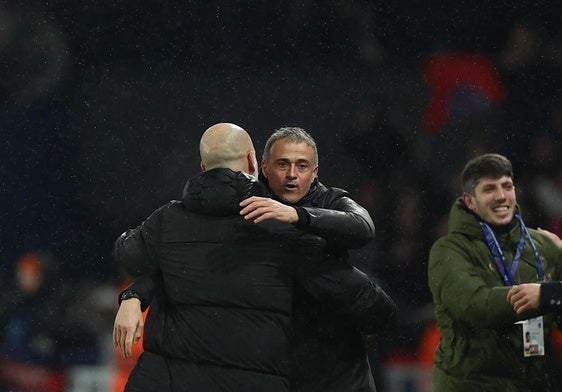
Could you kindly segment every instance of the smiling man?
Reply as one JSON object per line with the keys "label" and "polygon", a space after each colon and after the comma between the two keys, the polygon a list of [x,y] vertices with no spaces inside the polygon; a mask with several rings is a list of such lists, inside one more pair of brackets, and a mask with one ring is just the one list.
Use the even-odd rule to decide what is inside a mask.
{"label": "smiling man", "polygon": [[[438,240],[431,249],[429,261],[429,284],[435,305],[436,318],[442,337],[435,354],[434,379],[434,391],[503,391],[507,392],[526,391],[549,391],[548,371],[549,333],[552,321],[550,316],[539,317],[531,312],[516,313],[506,297],[511,285],[554,279],[560,280],[560,253],[552,241],[538,231],[526,228],[517,205],[512,166],[508,159],[498,154],[484,154],[468,162],[462,173],[463,194],[455,202],[450,212],[448,234]],[[528,332],[539,346],[532,352],[524,350],[524,339]]]}

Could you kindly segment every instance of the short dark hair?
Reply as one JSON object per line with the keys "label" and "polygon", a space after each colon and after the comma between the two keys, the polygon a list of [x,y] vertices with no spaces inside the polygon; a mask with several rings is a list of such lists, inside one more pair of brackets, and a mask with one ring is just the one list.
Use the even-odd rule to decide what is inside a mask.
{"label": "short dark hair", "polygon": [[507,176],[513,179],[513,170],[511,162],[506,157],[499,154],[489,153],[474,158],[467,163],[462,172],[462,187],[464,192],[473,194],[474,190],[481,178],[491,178],[495,179],[503,176]]}
{"label": "short dark hair", "polygon": [[262,161],[267,162],[269,159],[272,147],[275,142],[279,140],[284,140],[295,143],[306,143],[313,149],[315,162],[312,163],[316,165],[318,164],[318,155],[316,143],[312,136],[308,132],[302,128],[298,127],[283,127],[274,131],[272,135],[268,139],[265,146],[263,154]]}

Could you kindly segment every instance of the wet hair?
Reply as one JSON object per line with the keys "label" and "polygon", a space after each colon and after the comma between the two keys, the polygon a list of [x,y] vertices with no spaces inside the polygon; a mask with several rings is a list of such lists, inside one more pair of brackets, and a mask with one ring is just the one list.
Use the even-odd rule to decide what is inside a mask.
{"label": "wet hair", "polygon": [[274,143],[280,140],[295,143],[306,143],[313,149],[314,155],[314,165],[318,165],[318,155],[316,143],[312,136],[307,131],[302,128],[296,127],[283,127],[274,131],[272,135],[268,139],[265,146],[262,161],[267,162],[269,159],[272,147]]}
{"label": "wet hair", "polygon": [[474,190],[478,183],[483,178],[489,178],[496,179],[503,176],[507,176],[513,179],[513,170],[511,162],[505,157],[499,154],[492,153],[481,155],[469,161],[464,168],[462,174],[462,187],[463,192],[474,194]]}

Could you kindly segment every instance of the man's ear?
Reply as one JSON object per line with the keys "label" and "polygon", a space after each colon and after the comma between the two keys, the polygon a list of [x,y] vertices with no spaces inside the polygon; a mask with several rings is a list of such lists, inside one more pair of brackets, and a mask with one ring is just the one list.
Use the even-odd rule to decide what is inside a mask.
{"label": "man's ear", "polygon": [[255,151],[254,150],[250,150],[247,155],[247,160],[249,173],[257,177],[259,173],[258,172],[258,166],[257,159],[255,155]]}
{"label": "man's ear", "polygon": [[206,171],[205,165],[204,165],[202,161],[200,163],[200,167],[203,172]]}
{"label": "man's ear", "polygon": [[266,162],[264,161],[262,161],[261,166],[261,171],[264,177],[267,178],[268,178],[268,167]]}
{"label": "man's ear", "polygon": [[468,192],[464,192],[463,195],[463,201],[467,208],[475,212],[476,210],[476,206],[473,200],[473,196],[469,193]]}

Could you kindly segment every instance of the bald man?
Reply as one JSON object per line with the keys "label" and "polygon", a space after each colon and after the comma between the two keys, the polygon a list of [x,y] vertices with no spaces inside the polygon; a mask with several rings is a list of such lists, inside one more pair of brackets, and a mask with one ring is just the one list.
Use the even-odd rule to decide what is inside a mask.
{"label": "bald man", "polygon": [[[287,345],[294,283],[298,283],[316,298],[321,298],[335,309],[352,313],[354,317],[368,319],[368,324],[375,325],[380,315],[380,307],[393,308],[394,304],[386,294],[358,271],[350,271],[344,274],[337,268],[333,271],[317,268],[327,257],[324,251],[325,241],[319,237],[301,232],[291,225],[274,219],[255,224],[241,216],[239,203],[250,196],[267,196],[266,188],[256,180],[258,166],[252,141],[243,129],[233,124],[220,123],[206,130],[200,141],[201,173],[188,180],[181,201],[172,201],[157,210],[138,227],[123,234],[116,242],[115,257],[130,275],[139,276],[132,289],[123,291],[119,300],[139,301],[145,308],[149,302],[151,308],[144,333],[144,352],[130,376],[125,391],[177,391],[285,392],[289,391]],[[118,313],[114,331],[114,343],[124,350],[135,329],[137,339],[142,325],[120,325]]]}
{"label": "bald man", "polygon": [[202,171],[218,168],[228,168],[234,171],[245,172],[257,178],[258,170],[258,166],[254,146],[249,134],[239,126],[228,123],[220,123],[211,127],[205,131],[200,140],[200,147],[201,167]]}

